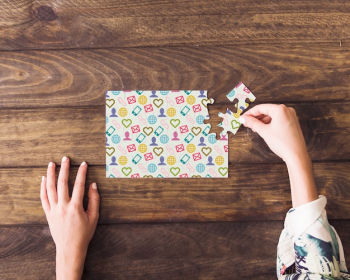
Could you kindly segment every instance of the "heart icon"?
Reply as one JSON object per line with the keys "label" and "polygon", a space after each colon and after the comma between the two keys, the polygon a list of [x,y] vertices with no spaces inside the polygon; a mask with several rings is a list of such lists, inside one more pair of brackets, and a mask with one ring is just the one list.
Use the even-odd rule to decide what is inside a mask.
{"label": "heart icon", "polygon": [[131,171],[132,173],[132,168],[130,167],[123,167],[122,169],[122,173],[126,176],[130,175]]}
{"label": "heart icon", "polygon": [[110,108],[115,104],[115,100],[113,99],[106,99],[106,105]]}
{"label": "heart icon", "polygon": [[192,178],[201,178],[201,176],[199,175],[193,175]]}
{"label": "heart icon", "polygon": [[143,178],[153,178],[153,176],[151,175],[144,175]]}
{"label": "heart icon", "polygon": [[236,121],[237,120],[232,120],[231,123],[232,129],[238,129],[240,126],[241,125],[240,122]]}
{"label": "heart icon", "polygon": [[158,156],[160,156],[163,152],[163,148],[161,147],[155,147],[153,150],[154,153]]}
{"label": "heart icon", "polygon": [[115,152],[115,148],[111,147],[106,147],[106,153],[110,156]]}
{"label": "heart icon", "polygon": [[219,173],[223,176],[225,176],[228,172],[228,168],[226,167],[220,167],[218,170]]}
{"label": "heart icon", "polygon": [[153,102],[154,105],[158,108],[162,105],[164,101],[161,99],[154,99]]}
{"label": "heart icon", "polygon": [[197,136],[199,135],[199,133],[203,130],[199,127],[193,127],[191,130],[193,133],[194,134]]}
{"label": "heart icon", "polygon": [[171,119],[170,122],[171,125],[175,128],[180,124],[180,120],[178,119]]}
{"label": "heart icon", "polygon": [[171,169],[170,167],[170,172],[175,176],[179,174],[180,172],[180,168],[178,167],[172,167]]}
{"label": "heart icon", "polygon": [[123,124],[125,128],[127,128],[132,124],[132,120],[130,119],[124,119],[122,120],[122,124]]}
{"label": "heart icon", "polygon": [[148,136],[153,132],[153,128],[151,127],[144,127],[143,130],[144,133]]}
{"label": "heart icon", "polygon": [[212,149],[209,147],[203,147],[201,150],[204,155],[207,156],[212,152]]}
{"label": "heart icon", "polygon": [[207,108],[207,104],[213,104],[213,99],[202,99],[201,103],[202,103],[205,108]]}

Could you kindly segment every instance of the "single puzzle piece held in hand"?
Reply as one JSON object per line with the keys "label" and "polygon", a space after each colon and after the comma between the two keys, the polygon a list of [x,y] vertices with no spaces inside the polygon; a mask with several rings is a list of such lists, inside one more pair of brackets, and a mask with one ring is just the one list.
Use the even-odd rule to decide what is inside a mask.
{"label": "single puzzle piece held in hand", "polygon": [[227,108],[227,112],[225,114],[221,112],[217,113],[219,117],[223,118],[223,121],[217,126],[223,128],[223,131],[221,132],[221,136],[226,135],[230,131],[235,135],[241,125],[239,118],[241,114],[250,104],[246,102],[248,98],[250,102],[254,102],[256,98],[250,90],[241,82],[229,93],[228,92],[227,97],[232,103],[235,99],[239,99],[236,105],[237,109],[236,114]]}

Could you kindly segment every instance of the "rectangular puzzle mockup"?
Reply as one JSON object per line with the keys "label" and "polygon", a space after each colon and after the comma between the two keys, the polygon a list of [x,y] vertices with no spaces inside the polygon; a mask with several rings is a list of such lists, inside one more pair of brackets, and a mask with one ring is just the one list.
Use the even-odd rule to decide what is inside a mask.
{"label": "rectangular puzzle mockup", "polygon": [[[106,177],[111,178],[211,178],[228,178],[228,143],[227,130],[236,132],[238,128],[236,123],[232,124],[232,114],[225,118],[220,126],[224,127],[224,131],[218,141],[215,133],[210,133],[211,124],[205,124],[204,120],[209,118],[207,104],[212,104],[215,100],[207,98],[207,91],[201,90],[174,90],[170,91],[106,91]],[[239,119],[233,116],[235,123]],[[232,98],[236,98],[234,93]],[[236,91],[240,89],[236,87]]]}

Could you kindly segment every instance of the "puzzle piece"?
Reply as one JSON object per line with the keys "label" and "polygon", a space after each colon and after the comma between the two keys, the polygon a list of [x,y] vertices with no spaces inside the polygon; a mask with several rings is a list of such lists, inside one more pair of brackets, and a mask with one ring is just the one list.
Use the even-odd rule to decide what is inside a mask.
{"label": "puzzle piece", "polygon": [[227,97],[232,103],[235,99],[239,99],[236,105],[237,110],[236,114],[227,108],[227,112],[225,114],[221,112],[218,113],[218,116],[223,118],[223,121],[217,126],[223,128],[223,131],[221,132],[221,136],[226,135],[229,131],[235,134],[238,130],[241,124],[239,121],[240,114],[250,105],[246,102],[247,98],[251,102],[255,101],[256,98],[246,86],[241,82],[229,93],[228,92]]}

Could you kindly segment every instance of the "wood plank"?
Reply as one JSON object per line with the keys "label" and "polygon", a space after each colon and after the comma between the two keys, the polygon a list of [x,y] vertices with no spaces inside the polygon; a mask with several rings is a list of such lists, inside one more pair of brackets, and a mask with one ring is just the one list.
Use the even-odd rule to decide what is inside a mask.
{"label": "wood plank", "polygon": [[[272,222],[203,223],[122,225],[98,226],[94,237],[89,248],[84,271],[83,279],[233,279],[276,279],[275,272],[276,248],[279,236],[283,226],[283,221]],[[0,265],[1,277],[5,279],[55,279],[55,248],[48,227],[0,227]],[[348,267],[350,266],[350,221],[334,221],[329,222],[334,226],[342,240]]]}
{"label": "wood plank", "polygon": [[[215,221],[275,220],[283,220],[287,211],[291,208],[291,201],[289,181],[287,170],[284,164],[236,164],[229,167],[229,179],[149,179],[145,180],[131,179],[121,179],[115,180],[105,178],[105,168],[97,166],[89,167],[87,185],[96,180],[101,196],[100,223],[105,224],[113,223],[166,222]],[[46,219],[41,206],[39,194],[41,176],[46,174],[46,168],[1,168],[0,175],[2,183],[0,197],[0,224],[46,224]],[[314,171],[319,193],[325,195],[328,199],[327,209],[330,219],[350,219],[350,189],[348,183],[350,162],[338,163],[314,163]],[[77,169],[73,167],[70,174],[69,185],[73,186]]]}
{"label": "wood plank", "polygon": [[258,98],[257,102],[272,102],[350,100],[349,88],[350,48],[330,44],[314,45],[284,46],[259,45],[215,47],[140,48],[126,49],[42,51],[0,52],[0,107],[23,108],[65,106],[63,107],[104,105],[104,91],[109,90],[126,90],[137,89],[141,90],[198,89],[207,89],[209,96],[215,98],[217,103],[226,102],[226,94],[242,80]]}
{"label": "wood plank", "polygon": [[[75,108],[15,109],[17,110],[5,109],[1,111],[0,123],[2,134],[0,135],[1,167],[9,167],[44,166],[51,160],[59,162],[64,154],[73,158],[73,164],[81,164],[75,160],[84,160],[93,165],[105,165],[105,109],[103,105],[98,107],[88,108],[81,107]],[[349,134],[350,124],[350,108],[347,102],[341,103],[321,103],[291,104],[296,110],[301,120],[301,124],[312,160],[350,160]],[[248,129],[242,127],[236,135],[229,136],[229,162],[234,163],[242,162],[255,163],[261,163],[282,162],[279,158],[271,152],[263,140],[255,133]],[[217,124],[219,119],[217,114],[221,105],[221,111],[225,112],[225,104],[217,105],[211,105],[210,113],[213,127]]]}
{"label": "wood plank", "polygon": [[155,1],[147,1],[138,6],[137,2],[132,4],[110,1],[85,1],[83,5],[69,1],[63,2],[19,0],[13,2],[1,1],[2,9],[0,15],[0,50],[88,48],[127,47],[155,46],[239,44],[308,42],[313,44],[319,42],[338,42],[343,39],[347,41],[349,32],[349,5],[338,2],[321,1],[317,4],[300,3],[296,5],[283,1],[281,8],[273,2],[264,1],[258,4],[247,1],[237,6],[238,0],[225,3],[219,1],[184,4],[184,1],[164,2],[154,5]]}

